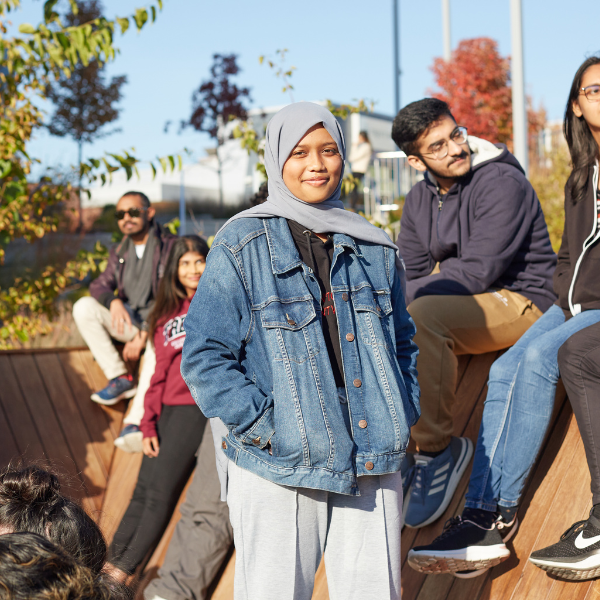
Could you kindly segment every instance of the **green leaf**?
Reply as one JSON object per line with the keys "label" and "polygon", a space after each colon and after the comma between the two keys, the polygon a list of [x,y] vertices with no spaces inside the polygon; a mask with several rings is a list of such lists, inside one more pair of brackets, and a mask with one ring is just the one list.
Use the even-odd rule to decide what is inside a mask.
{"label": "green leaf", "polygon": [[147,22],[148,18],[148,13],[146,9],[137,9],[133,18],[135,20],[138,30],[141,30],[145,23]]}
{"label": "green leaf", "polygon": [[30,24],[28,23],[24,23],[19,26],[19,32],[25,34],[32,34],[37,30]]}
{"label": "green leaf", "polygon": [[163,6],[163,0],[157,0],[157,3],[160,11],[161,10],[162,12]]}
{"label": "green leaf", "polygon": [[54,6],[57,4],[58,0],[47,0],[44,5],[44,18],[46,23],[50,23],[58,18],[58,14],[53,10]]}
{"label": "green leaf", "polygon": [[128,18],[117,18],[116,20],[119,25],[121,29],[121,34],[124,34],[128,29],[130,25],[129,20]]}
{"label": "green leaf", "polygon": [[151,16],[152,23],[154,23],[156,19],[157,13],[155,6],[151,6],[151,10],[152,18]]}

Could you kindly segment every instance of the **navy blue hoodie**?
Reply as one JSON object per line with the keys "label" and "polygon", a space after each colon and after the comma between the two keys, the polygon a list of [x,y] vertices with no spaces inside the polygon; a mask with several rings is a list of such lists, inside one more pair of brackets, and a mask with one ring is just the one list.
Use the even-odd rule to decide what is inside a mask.
{"label": "navy blue hoodie", "polygon": [[[472,153],[472,167],[468,174],[458,180],[446,195],[440,195],[434,181],[427,176],[413,187],[406,197],[397,244],[406,265],[408,303],[424,295],[472,295],[486,292],[489,288],[507,289],[521,294],[531,300],[542,311],[546,311],[556,299],[553,289],[552,279],[556,264],[556,256],[552,249],[544,217],[536,194],[515,157],[502,144],[496,145],[469,135],[469,143]],[[440,272],[432,275],[436,263],[440,263]]]}

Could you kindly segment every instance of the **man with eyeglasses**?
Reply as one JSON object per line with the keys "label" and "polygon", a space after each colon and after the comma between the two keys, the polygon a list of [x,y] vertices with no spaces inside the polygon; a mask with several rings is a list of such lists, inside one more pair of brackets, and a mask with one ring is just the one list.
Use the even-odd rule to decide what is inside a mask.
{"label": "man with eyeglasses", "polygon": [[407,455],[403,467],[405,491],[405,523],[412,527],[423,527],[438,519],[445,511],[472,456],[474,444],[467,438],[454,436],[452,415],[457,381],[457,355],[495,352],[513,345],[555,300],[552,277],[556,262],[539,202],[519,163],[505,146],[467,135],[467,130],[457,124],[445,102],[431,97],[407,105],[399,112],[393,123],[392,136],[396,144],[406,153],[409,164],[426,175],[406,196],[397,244],[406,264],[408,309],[417,327],[415,341],[419,347],[418,369],[421,392],[421,418],[411,431],[417,445],[417,455]]}
{"label": "man with eyeglasses", "polygon": [[[125,427],[115,442],[118,447],[129,452],[142,451],[142,435],[139,426],[143,413],[143,401],[155,368],[154,348],[148,341],[147,318],[153,305],[170,250],[176,238],[160,226],[154,219],[155,211],[146,195],[132,190],[121,197],[116,205],[116,216],[118,227],[124,235],[123,240],[111,249],[106,269],[99,277],[90,284],[90,296],[81,298],[73,306],[73,317],[83,338],[109,381],[106,387],[91,395],[91,400],[110,407],[123,399],[133,398],[132,407],[124,421]],[[137,362],[145,348],[145,356],[137,387],[124,361]],[[113,343],[113,339],[125,343],[121,357]]]}

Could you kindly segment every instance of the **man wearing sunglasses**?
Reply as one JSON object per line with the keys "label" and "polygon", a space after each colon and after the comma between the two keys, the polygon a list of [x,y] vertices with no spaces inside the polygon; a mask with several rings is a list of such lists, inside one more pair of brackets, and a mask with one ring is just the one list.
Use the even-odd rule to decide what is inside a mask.
{"label": "man wearing sunglasses", "polygon": [[[115,442],[118,447],[127,451],[141,451],[142,435],[138,427],[143,415],[143,401],[155,367],[154,349],[148,342],[147,318],[153,305],[169,253],[176,237],[165,230],[154,220],[155,211],[146,195],[140,192],[131,191],[120,197],[116,207],[117,224],[124,237],[120,243],[111,248],[106,269],[90,286],[90,297],[84,297],[77,301],[73,308],[73,316],[83,338],[109,381],[108,385],[91,396],[92,401],[105,405],[114,405],[123,399],[134,398],[131,409],[124,421],[125,427]],[[125,361],[136,362],[145,348],[145,357],[137,386],[128,371]],[[113,343],[113,339],[124,343],[122,359]]]}
{"label": "man wearing sunglasses", "polygon": [[519,163],[503,144],[496,144],[467,135],[467,130],[456,122],[445,102],[431,97],[407,105],[399,112],[393,123],[392,138],[406,154],[409,164],[426,176],[406,196],[397,243],[406,265],[408,309],[417,327],[415,341],[419,347],[418,369],[421,392],[421,417],[411,432],[417,444],[417,455],[408,455],[403,466],[405,477],[405,523],[412,527],[424,527],[444,514],[473,452],[472,440],[453,436],[453,409],[457,379],[457,355],[496,351],[512,346],[555,300],[552,277],[556,262],[539,202]]}

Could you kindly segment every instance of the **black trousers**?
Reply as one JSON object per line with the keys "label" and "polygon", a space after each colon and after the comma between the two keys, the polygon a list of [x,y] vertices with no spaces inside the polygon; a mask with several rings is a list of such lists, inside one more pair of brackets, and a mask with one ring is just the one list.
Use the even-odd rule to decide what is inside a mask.
{"label": "black trousers", "polygon": [[172,406],[164,405],[157,426],[160,447],[158,457],[152,458],[144,456],[131,502],[119,526],[109,550],[109,561],[115,566],[128,573],[132,573],[155,548],[160,540],[169,521],[179,498],[196,464],[196,453],[202,440],[207,420],[196,405]]}
{"label": "black trousers", "polygon": [[588,327],[572,335],[560,348],[558,354],[558,362],[561,376],[575,415],[584,446],[591,477],[591,489],[593,497],[593,504],[600,504],[600,323]]}

